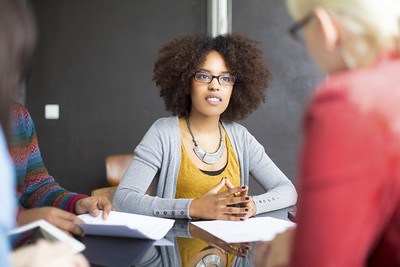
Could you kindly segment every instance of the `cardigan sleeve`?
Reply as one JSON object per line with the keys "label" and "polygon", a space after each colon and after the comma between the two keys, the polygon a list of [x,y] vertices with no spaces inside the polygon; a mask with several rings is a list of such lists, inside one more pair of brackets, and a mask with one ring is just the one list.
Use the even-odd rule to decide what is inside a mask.
{"label": "cardigan sleeve", "polygon": [[249,170],[252,177],[260,184],[262,188],[266,190],[266,193],[252,197],[257,209],[256,214],[258,214],[291,206],[296,204],[297,198],[297,193],[293,184],[269,157],[266,153],[264,148],[251,134],[247,132],[248,152],[247,158],[249,159]]}
{"label": "cardigan sleeve", "polygon": [[[119,211],[166,218],[189,218],[189,209],[192,199],[176,199],[171,195],[165,194],[165,188],[175,181],[175,188],[177,177],[172,177],[175,173],[162,173],[161,169],[172,169],[176,167],[169,160],[177,151],[169,148],[171,134],[166,133],[170,130],[167,126],[168,130],[159,123],[160,119],[152,125],[139,144],[134,151],[134,157],[117,189],[113,202],[114,207]],[[145,194],[151,184],[153,186],[162,187],[162,189],[157,188],[157,196],[152,196]],[[155,178],[157,183],[152,183]]]}
{"label": "cardigan sleeve", "polygon": [[21,206],[25,208],[31,208],[47,206],[54,206],[68,211],[73,212],[76,201],[87,196],[69,192],[56,183],[53,177],[48,174],[43,162],[38,144],[34,123],[28,111],[22,106],[17,104],[15,108],[14,119],[14,131],[11,140],[11,152],[16,168],[18,179],[18,187],[17,189]]}

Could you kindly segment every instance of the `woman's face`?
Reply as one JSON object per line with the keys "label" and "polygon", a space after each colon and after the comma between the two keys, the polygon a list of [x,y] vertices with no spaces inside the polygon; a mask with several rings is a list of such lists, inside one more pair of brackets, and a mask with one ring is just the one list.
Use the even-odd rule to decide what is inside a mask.
{"label": "woman's face", "polygon": [[[193,77],[191,89],[191,100],[192,104],[191,109],[191,115],[198,115],[210,117],[213,116],[220,116],[226,109],[229,103],[233,87],[228,85],[221,85],[216,77],[211,79],[211,83],[203,83],[196,81]],[[226,67],[225,62],[221,55],[217,51],[212,51],[207,55],[203,64],[199,66],[197,72],[206,73],[216,76],[227,74],[230,74],[229,69]]]}

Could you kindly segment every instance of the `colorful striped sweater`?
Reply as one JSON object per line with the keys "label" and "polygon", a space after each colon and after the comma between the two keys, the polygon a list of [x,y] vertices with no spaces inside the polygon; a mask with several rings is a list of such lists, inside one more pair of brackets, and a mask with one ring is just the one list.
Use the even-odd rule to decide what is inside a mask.
{"label": "colorful striped sweater", "polygon": [[17,177],[17,194],[21,208],[31,208],[47,206],[57,207],[70,212],[74,212],[74,207],[77,200],[88,196],[69,192],[56,183],[53,177],[49,175],[42,160],[39,148],[35,129],[33,121],[27,109],[20,104],[16,104],[14,108],[13,119],[13,129],[10,140],[10,152],[15,164]]}

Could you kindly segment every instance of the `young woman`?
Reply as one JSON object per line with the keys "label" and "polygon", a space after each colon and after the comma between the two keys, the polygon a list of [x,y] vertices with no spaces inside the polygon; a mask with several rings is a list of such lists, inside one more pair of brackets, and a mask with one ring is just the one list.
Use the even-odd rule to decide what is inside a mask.
{"label": "young woman", "polygon": [[290,11],[297,23],[292,29],[292,33],[303,27],[307,46],[316,63],[330,76],[318,88],[305,113],[304,126],[304,140],[301,163],[299,200],[297,214],[298,228],[279,236],[270,244],[257,246],[256,260],[257,266],[339,266],[343,267],[372,266],[400,266],[400,93],[400,19],[400,0],[287,0]]}
{"label": "young woman", "polygon": [[[243,120],[265,100],[265,89],[271,76],[255,41],[242,35],[233,34],[218,36],[214,38],[201,34],[180,36],[164,46],[160,51],[160,58],[155,62],[154,80],[159,87],[167,108],[174,116],[157,120],[151,127],[135,150],[135,156],[117,189],[113,204],[117,210],[147,215],[174,218],[191,218],[237,220],[244,220],[256,214],[287,207],[295,204],[297,196],[294,186],[271,160],[257,141],[245,128],[234,121]],[[250,174],[267,192],[257,196],[247,196]],[[144,194],[152,183],[152,196]]]}

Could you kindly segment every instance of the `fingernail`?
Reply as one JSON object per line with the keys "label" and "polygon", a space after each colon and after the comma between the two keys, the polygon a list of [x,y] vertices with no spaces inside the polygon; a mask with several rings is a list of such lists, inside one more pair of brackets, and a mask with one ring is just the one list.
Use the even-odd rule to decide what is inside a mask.
{"label": "fingernail", "polygon": [[245,219],[241,218],[240,217],[240,221],[243,221]]}
{"label": "fingernail", "polygon": [[249,250],[249,247],[246,246],[245,249],[248,250]]}
{"label": "fingernail", "polygon": [[250,210],[246,208],[245,210],[246,212]]}
{"label": "fingernail", "polygon": [[243,186],[240,188],[245,189],[246,189],[246,186]]}
{"label": "fingernail", "polygon": [[246,196],[245,200],[249,200],[251,198],[247,197]]}

